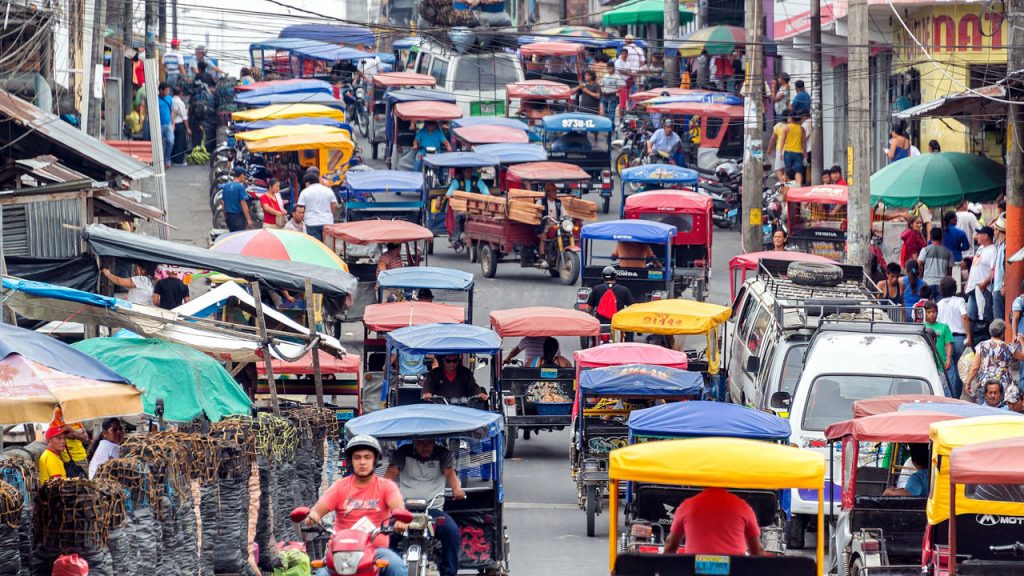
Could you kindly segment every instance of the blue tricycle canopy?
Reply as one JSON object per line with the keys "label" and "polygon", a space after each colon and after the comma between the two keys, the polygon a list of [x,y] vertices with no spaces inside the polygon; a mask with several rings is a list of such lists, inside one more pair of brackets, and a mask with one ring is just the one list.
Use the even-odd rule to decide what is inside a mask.
{"label": "blue tricycle canopy", "polygon": [[410,267],[398,268],[382,271],[378,277],[378,283],[381,288],[415,289],[426,288],[433,290],[467,291],[473,289],[474,281],[474,274],[458,270],[447,268],[426,266],[428,267]]}
{"label": "blue tricycle canopy", "polygon": [[497,166],[500,162],[498,158],[491,155],[473,152],[458,151],[452,152],[428,155],[423,158],[423,163],[434,168],[473,168]]}
{"label": "blue tricycle canopy", "polygon": [[581,239],[604,240],[667,244],[678,233],[675,226],[653,221],[632,219],[630,220],[616,220],[586,224],[581,230]]}
{"label": "blue tricycle canopy", "polygon": [[632,364],[601,368],[594,368],[580,373],[580,394],[594,396],[630,396],[676,397],[701,396],[704,387],[702,374],[669,367],[639,364]]}
{"label": "blue tricycle canopy", "polygon": [[698,176],[695,170],[667,164],[650,164],[631,167],[622,171],[620,176],[622,183],[663,184],[697,184]]}
{"label": "blue tricycle canopy", "polygon": [[548,157],[547,152],[541,145],[537,144],[513,143],[501,143],[497,144],[491,144],[477,145],[473,147],[473,151],[493,156],[497,158],[501,164],[512,164],[530,162],[546,161]]}
{"label": "blue tricycle canopy", "polygon": [[338,120],[334,118],[318,117],[301,117],[297,118],[293,118],[270,120],[260,120],[248,122],[239,122],[234,124],[238,132],[268,128],[278,126],[314,125],[321,126],[337,127],[347,130],[352,134],[352,128],[350,124]]}
{"label": "blue tricycle canopy", "polygon": [[398,192],[421,191],[423,186],[423,176],[419,172],[396,170],[374,170],[370,171],[349,171],[346,176],[345,183],[349,190],[359,193]]}
{"label": "blue tricycle canopy", "polygon": [[612,122],[607,117],[595,114],[579,113],[563,113],[544,117],[542,126],[544,131],[551,132],[610,132],[612,129]]}
{"label": "blue tricycle canopy", "polygon": [[294,79],[286,81],[264,83],[263,85],[253,89],[241,92],[236,95],[236,100],[247,98],[254,94],[263,95],[282,93],[307,92],[322,93],[332,93],[332,85],[325,81],[316,79]]}
{"label": "blue tricycle canopy", "polygon": [[276,93],[259,96],[249,97],[243,100],[236,98],[237,102],[244,105],[257,107],[268,106],[278,104],[318,104],[340,109],[343,109],[344,103],[329,93],[313,92],[289,92],[287,93]]}
{"label": "blue tricycle canopy", "polygon": [[503,426],[503,418],[500,414],[467,407],[430,404],[412,404],[392,407],[354,418],[345,424],[345,432],[348,437],[359,435],[370,435],[383,440],[400,440],[422,438],[436,438],[467,437],[477,439],[493,438],[501,433]]}
{"label": "blue tricycle canopy", "polygon": [[451,120],[452,126],[456,128],[461,127],[482,125],[491,126],[502,126],[524,131],[528,131],[529,127],[522,121],[512,118],[484,116],[471,116],[462,118]]}
{"label": "blue tricycle canopy", "polygon": [[691,401],[665,404],[631,412],[628,422],[630,435],[669,437],[729,437],[762,440],[787,440],[791,432],[788,420],[754,409],[734,404],[705,401]]}
{"label": "blue tricycle canopy", "polygon": [[250,51],[282,50],[307,59],[329,62],[348,60],[369,59],[374,58],[375,54],[318,40],[313,40],[301,38],[276,38],[250,44]]}
{"label": "blue tricycle canopy", "polygon": [[455,103],[456,99],[454,95],[444,91],[419,88],[406,88],[406,89],[387,91],[384,96],[389,103],[393,104],[402,102],[419,101],[435,101]]}
{"label": "blue tricycle canopy", "polygon": [[495,354],[501,351],[501,338],[492,330],[469,324],[423,324],[394,330],[386,335],[387,345],[400,351],[415,354]]}
{"label": "blue tricycle canopy", "polygon": [[351,46],[374,46],[376,41],[373,31],[363,26],[347,25],[305,24],[297,24],[283,28],[279,34],[279,38],[297,38],[313,40],[334,44],[343,44]]}

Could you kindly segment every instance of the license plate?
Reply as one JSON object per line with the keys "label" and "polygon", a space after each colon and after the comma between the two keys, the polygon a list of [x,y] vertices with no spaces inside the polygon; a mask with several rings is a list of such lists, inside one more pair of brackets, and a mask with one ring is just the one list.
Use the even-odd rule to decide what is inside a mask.
{"label": "license plate", "polygon": [[558,374],[558,370],[554,368],[542,368],[540,372],[540,377],[544,379],[552,379],[557,378]]}
{"label": "license plate", "polygon": [[727,218],[731,218],[735,217],[738,213],[738,209],[733,209],[726,211],[726,216]]}
{"label": "license plate", "polygon": [[728,576],[730,572],[730,558],[727,556],[711,555],[695,555],[695,568],[694,572],[696,575],[709,576]]}

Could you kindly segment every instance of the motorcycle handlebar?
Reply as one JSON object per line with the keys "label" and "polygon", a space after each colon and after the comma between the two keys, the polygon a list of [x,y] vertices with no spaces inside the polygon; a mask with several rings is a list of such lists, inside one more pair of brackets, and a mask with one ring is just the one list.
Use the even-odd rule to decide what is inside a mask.
{"label": "motorcycle handlebar", "polygon": [[989,547],[991,552],[998,555],[1007,555],[1024,556],[1024,543],[1016,542],[1013,544],[1007,545],[991,546]]}

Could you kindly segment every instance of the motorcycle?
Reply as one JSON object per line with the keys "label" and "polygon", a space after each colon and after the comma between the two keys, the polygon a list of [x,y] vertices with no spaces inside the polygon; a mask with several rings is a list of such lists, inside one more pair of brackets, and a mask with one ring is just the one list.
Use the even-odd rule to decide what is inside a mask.
{"label": "motorcycle", "polygon": [[346,83],[341,90],[341,95],[345,105],[345,109],[346,119],[358,128],[361,135],[367,139],[369,132],[369,113],[366,106],[365,88],[361,85],[355,86],[351,83]]}
{"label": "motorcycle", "polygon": [[730,160],[719,164],[712,175],[700,175],[698,179],[698,189],[712,198],[713,202],[713,220],[719,227],[732,229],[739,224],[739,212],[741,201],[742,171],[738,164]]}
{"label": "motorcycle", "polygon": [[[268,189],[264,186],[260,186],[253,184],[246,187],[247,194],[246,201],[254,229],[262,228],[264,215],[261,203],[260,198]],[[223,189],[227,182],[217,185],[215,194],[211,197],[211,203],[213,211],[213,215],[212,226],[214,230],[222,230],[226,229],[226,216],[222,202],[223,194]]]}
{"label": "motorcycle", "polygon": [[408,574],[412,576],[426,576],[437,571],[437,559],[440,552],[440,543],[435,536],[436,528],[444,526],[445,518],[435,518],[429,515],[428,510],[437,509],[443,504],[447,490],[436,495],[430,501],[419,499],[406,499],[405,504],[413,519],[408,523],[408,527],[403,539],[399,545],[400,554],[406,562]]}
{"label": "motorcycle", "polygon": [[538,254],[534,254],[536,258],[530,261],[528,253],[524,253],[525,259],[523,266],[531,266],[548,270],[550,277],[560,277],[563,284],[568,285],[576,284],[581,268],[580,256],[576,243],[576,236],[577,228],[575,223],[570,217],[565,217],[556,222],[553,218],[545,216],[546,220],[558,226],[549,229]]}
{"label": "motorcycle", "polygon": [[[323,559],[315,559],[309,564],[315,570],[325,567],[332,576],[376,576],[387,566],[386,561],[375,559],[376,549],[373,542],[379,534],[390,534],[394,532],[393,522],[411,523],[415,517],[405,510],[392,512],[392,518],[370,533],[357,529],[347,529],[336,532],[332,529],[320,524],[307,528],[303,528],[301,532],[314,533],[320,535],[329,534],[330,538]],[[303,522],[308,516],[310,511],[309,507],[299,507],[290,512],[289,519],[296,524]]]}
{"label": "motorcycle", "polygon": [[613,165],[617,175],[626,168],[640,164],[641,160],[645,154],[645,143],[651,134],[647,129],[644,122],[636,118],[629,118],[623,122],[623,137],[612,141],[611,146],[619,150]]}

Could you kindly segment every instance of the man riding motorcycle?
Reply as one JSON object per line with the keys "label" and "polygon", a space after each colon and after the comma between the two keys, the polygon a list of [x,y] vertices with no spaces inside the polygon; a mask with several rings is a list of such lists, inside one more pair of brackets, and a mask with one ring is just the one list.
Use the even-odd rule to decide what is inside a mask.
{"label": "man riding motorcycle", "polygon": [[647,154],[649,157],[658,156],[662,153],[666,154],[665,161],[671,164],[685,166],[685,161],[680,152],[682,143],[679,135],[674,132],[673,123],[667,119],[662,122],[661,127],[654,132],[647,143]]}
{"label": "man riding motorcycle", "polygon": [[561,201],[557,199],[558,189],[555,184],[550,182],[545,185],[545,196],[535,202],[543,208],[541,216],[542,220],[536,229],[538,235],[537,256],[541,261],[541,267],[545,268],[549,265],[545,259],[545,253],[546,243],[549,237],[549,230],[558,226],[564,215]]}
{"label": "man riding motorcycle", "polygon": [[[382,451],[379,443],[373,436],[357,435],[350,440],[345,448],[345,454],[351,474],[333,484],[311,509],[304,522],[309,527],[320,522],[325,514],[334,511],[334,528],[336,532],[348,529],[356,529],[371,532],[391,517],[394,511],[404,511],[404,500],[397,485],[391,480],[376,476],[374,472],[382,459]],[[388,565],[380,571],[380,576],[407,576],[407,569],[401,558],[389,548],[389,538],[387,534],[379,534],[374,541],[376,559],[386,560]],[[395,532],[403,533],[408,525],[396,521],[394,527]],[[330,576],[326,567],[317,571],[317,576]]]}

